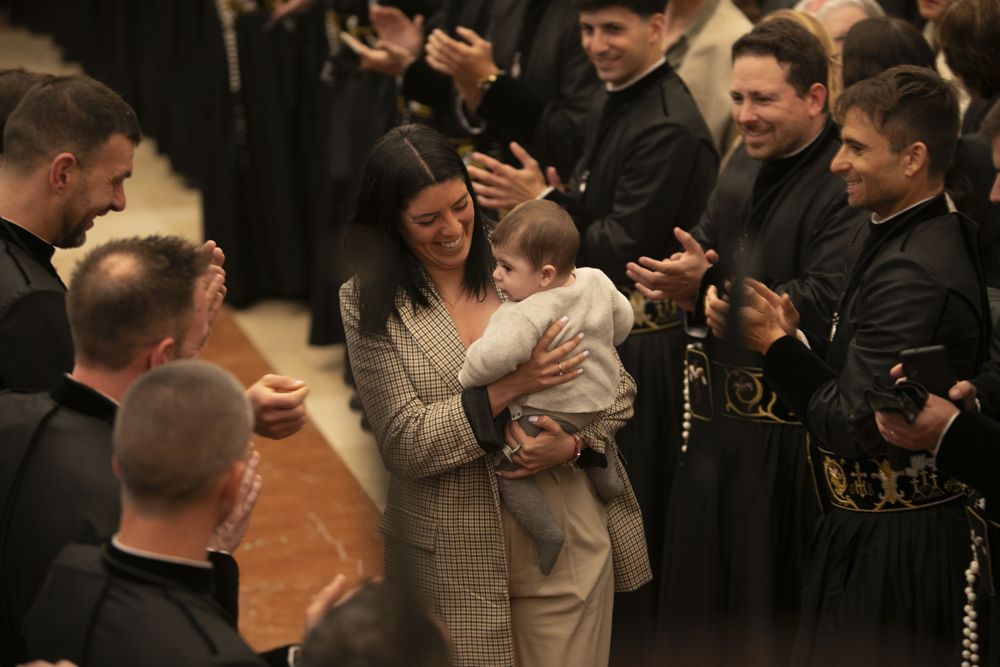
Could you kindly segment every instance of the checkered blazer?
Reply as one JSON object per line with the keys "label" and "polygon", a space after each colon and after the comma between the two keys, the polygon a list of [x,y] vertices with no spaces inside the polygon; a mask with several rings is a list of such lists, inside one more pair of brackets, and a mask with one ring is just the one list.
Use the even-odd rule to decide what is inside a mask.
{"label": "checkered blazer", "polygon": [[[457,665],[514,665],[506,559],[498,490],[492,459],[480,448],[462,407],[459,374],[466,352],[442,301],[433,292],[428,295],[432,307],[415,309],[402,291],[396,301],[400,317],[389,317],[385,336],[362,336],[358,330],[358,295],[352,279],[341,287],[340,300],[352,370],[385,465],[391,474],[388,498],[380,529],[385,536],[385,564],[387,577],[407,577],[427,596],[451,633]],[[623,466],[617,467],[627,490],[608,506],[608,526],[612,547],[616,591],[633,590],[651,579],[640,511]],[[580,434],[595,451],[614,445],[613,435],[631,416],[635,384],[622,367],[617,401]]]}

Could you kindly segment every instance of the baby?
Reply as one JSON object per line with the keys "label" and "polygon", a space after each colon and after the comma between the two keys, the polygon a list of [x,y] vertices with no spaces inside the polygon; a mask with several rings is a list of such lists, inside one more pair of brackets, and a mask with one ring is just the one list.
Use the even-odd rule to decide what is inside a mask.
{"label": "baby", "polygon": [[[558,204],[545,200],[530,200],[516,207],[497,225],[491,240],[497,265],[493,275],[495,283],[510,299],[494,312],[482,337],[469,347],[459,379],[464,388],[490,384],[528,360],[539,338],[554,320],[567,315],[568,321],[551,347],[582,333],[589,353],[585,370],[575,380],[518,398],[508,406],[512,416],[531,437],[541,430],[528,420],[534,415],[548,415],[568,433],[577,432],[614,401],[619,383],[619,365],[614,347],[622,343],[631,330],[635,314],[628,300],[600,270],[574,267],[580,237],[570,216]],[[537,545],[540,572],[551,573],[565,537],[534,479],[529,477],[516,480],[498,479],[501,497],[511,514]],[[607,467],[587,467],[587,472],[598,494],[607,503],[622,492],[623,484],[617,473],[617,456],[612,445],[606,447]],[[501,461],[497,467],[514,468],[508,461]]]}

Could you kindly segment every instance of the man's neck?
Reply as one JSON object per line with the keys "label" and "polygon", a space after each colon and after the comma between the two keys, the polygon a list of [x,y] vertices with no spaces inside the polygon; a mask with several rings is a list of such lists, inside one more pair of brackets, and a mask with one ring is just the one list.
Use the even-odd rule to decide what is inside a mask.
{"label": "man's neck", "polygon": [[924,187],[915,189],[907,194],[903,197],[892,204],[885,207],[880,211],[874,211],[872,220],[877,224],[881,224],[898,215],[914,207],[939,195],[943,192],[943,183],[931,183]]}
{"label": "man's neck", "polygon": [[660,52],[655,52],[652,57],[648,60],[643,69],[639,70],[632,78],[618,85],[607,83],[606,86],[608,92],[613,93],[627,89],[642,80],[649,75],[667,60]]}
{"label": "man's neck", "polygon": [[772,158],[778,160],[791,157],[803,152],[816,141],[823,132],[826,126],[827,114],[823,114],[812,120],[810,128],[811,133],[809,139],[796,148],[783,155]]}
{"label": "man's neck", "polygon": [[145,515],[136,511],[126,499],[123,503],[121,519],[117,536],[118,543],[128,548],[170,558],[203,562],[207,560],[207,548],[216,524],[215,518],[199,506],[184,511],[157,516]]}
{"label": "man's neck", "polygon": [[55,236],[55,227],[52,213],[47,208],[47,197],[44,192],[39,194],[37,185],[30,179],[18,179],[9,174],[4,174],[0,167],[0,216],[33,234],[51,245]]}
{"label": "man's neck", "polygon": [[121,402],[128,389],[141,373],[131,366],[119,371],[110,371],[87,365],[81,362],[77,361],[70,376],[76,381],[108,397],[117,403]]}

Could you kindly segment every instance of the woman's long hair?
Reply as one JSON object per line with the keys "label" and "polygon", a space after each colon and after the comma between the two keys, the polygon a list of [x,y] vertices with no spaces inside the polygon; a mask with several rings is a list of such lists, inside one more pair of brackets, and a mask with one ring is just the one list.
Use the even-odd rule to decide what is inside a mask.
{"label": "woman's long hair", "polygon": [[389,315],[398,315],[395,299],[400,289],[406,293],[414,308],[431,306],[426,293],[430,288],[422,264],[405,243],[400,230],[402,213],[417,195],[429,186],[457,179],[464,181],[472,200],[474,211],[471,245],[465,266],[463,287],[466,292],[481,298],[485,296],[492,268],[492,257],[480,208],[464,163],[442,134],[426,126],[411,124],[392,129],[377,141],[363,168],[355,216],[347,230],[347,248],[360,299],[360,331],[368,333],[384,333]]}
{"label": "woman's long hair", "polygon": [[865,79],[873,77],[892,67],[899,65],[914,65],[935,69],[935,55],[921,32],[904,20],[894,17],[879,17],[862,20],[849,29],[843,45],[843,79],[845,88]]}

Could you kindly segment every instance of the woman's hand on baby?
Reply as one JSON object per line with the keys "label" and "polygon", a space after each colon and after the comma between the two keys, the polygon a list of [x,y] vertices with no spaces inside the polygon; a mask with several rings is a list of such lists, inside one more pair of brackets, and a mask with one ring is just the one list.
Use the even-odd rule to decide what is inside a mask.
{"label": "woman's hand on baby", "polygon": [[580,366],[589,354],[586,350],[575,352],[584,338],[582,333],[564,342],[551,350],[547,350],[568,322],[568,317],[562,317],[549,325],[534,347],[528,360],[521,364],[512,372],[488,386],[488,390],[494,415],[503,410],[511,401],[520,396],[537,392],[575,379],[584,370]]}
{"label": "woman's hand on baby", "polygon": [[497,470],[496,474],[507,479],[523,478],[573,459],[576,452],[576,445],[574,437],[566,432],[552,418],[545,416],[531,417],[532,422],[541,430],[535,437],[529,436],[517,421],[511,421],[506,430],[507,445],[515,452],[509,459],[518,466],[517,470]]}

